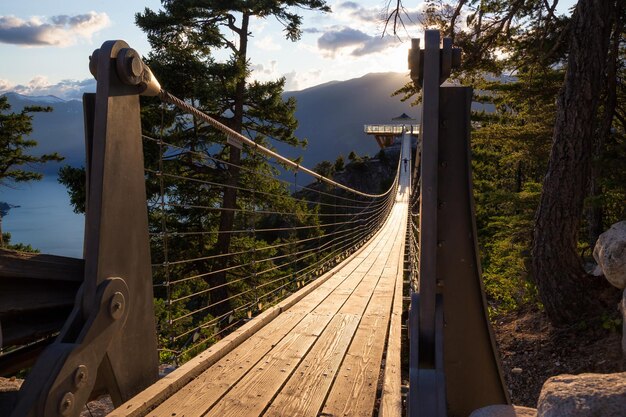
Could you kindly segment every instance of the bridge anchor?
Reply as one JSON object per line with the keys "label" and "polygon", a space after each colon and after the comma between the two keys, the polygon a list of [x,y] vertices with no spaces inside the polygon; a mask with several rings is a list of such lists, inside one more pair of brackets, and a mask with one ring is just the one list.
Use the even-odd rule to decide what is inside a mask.
{"label": "bridge anchor", "polygon": [[110,394],[115,405],[121,404],[158,379],[158,360],[154,311],[139,102],[139,94],[154,95],[159,93],[160,87],[137,53],[122,41],[107,41],[91,56],[90,69],[98,81],[96,94],[85,94],[83,100],[85,117],[87,192],[84,249],[84,280],[76,296],[73,310],[55,341],[44,350],[21,388],[12,417],[77,417],[89,399],[104,393]]}

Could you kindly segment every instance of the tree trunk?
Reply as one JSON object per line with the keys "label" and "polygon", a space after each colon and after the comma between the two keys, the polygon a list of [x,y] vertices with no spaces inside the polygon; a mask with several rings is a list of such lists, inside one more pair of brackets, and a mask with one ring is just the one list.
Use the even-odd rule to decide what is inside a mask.
{"label": "tree trunk", "polygon": [[603,111],[598,130],[598,138],[594,147],[594,159],[592,169],[592,174],[590,192],[593,202],[589,208],[588,217],[588,229],[589,241],[592,251],[599,236],[604,230],[604,214],[603,205],[598,201],[602,195],[603,191],[600,182],[603,175],[602,162],[605,151],[605,144],[608,140],[610,136],[617,104],[617,68],[619,57],[619,50],[622,33],[623,16],[622,18],[623,5],[619,5],[616,14],[617,18],[612,35],[610,48],[607,63],[607,68],[605,81]]}
{"label": "tree trunk", "polygon": [[583,203],[589,188],[594,127],[602,81],[604,73],[614,10],[614,1],[600,0],[579,0],[571,22],[570,35],[570,47],[564,84],[558,98],[552,148],[547,173],[544,179],[542,195],[535,219],[532,253],[532,262],[534,278],[538,286],[539,295],[550,320],[556,324],[576,323],[593,303],[586,291],[589,282],[577,250],[578,237],[583,210]]}
{"label": "tree trunk", "polygon": [[[227,209],[220,212],[220,226],[216,246],[217,254],[227,254],[229,251],[235,217],[235,212],[237,196],[237,189],[235,188],[238,184],[240,171],[239,165],[241,161],[241,151],[236,146],[229,145],[229,158],[228,179],[224,188],[222,208]],[[235,89],[234,110],[231,127],[235,131],[241,133],[243,125],[244,107],[246,82],[245,71],[237,82]],[[247,59],[247,52],[249,17],[249,13],[243,13],[242,18],[241,30],[239,34],[239,50],[237,57],[240,66],[245,67]],[[213,292],[213,302],[224,300],[228,297],[226,272],[217,272],[210,277],[211,286],[221,286]],[[217,305],[211,312],[215,315],[221,315],[230,311],[230,303],[226,301]],[[219,271],[229,266],[230,260],[228,255],[217,259],[215,270]]]}

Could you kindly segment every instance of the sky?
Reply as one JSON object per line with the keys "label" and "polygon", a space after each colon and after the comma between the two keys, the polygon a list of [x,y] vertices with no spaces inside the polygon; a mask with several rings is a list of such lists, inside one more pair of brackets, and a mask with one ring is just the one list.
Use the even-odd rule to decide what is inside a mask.
{"label": "sky", "polygon": [[[88,56],[106,40],[122,39],[141,54],[146,55],[150,49],[145,35],[134,23],[135,14],[147,8],[159,10],[160,0],[131,1],[127,0],[0,0],[0,93],[11,91],[32,95],[55,95],[63,99],[80,98],[84,91],[95,91],[95,83],[88,69]],[[409,17],[405,16],[406,29],[399,32],[400,37],[382,36],[386,5],[396,3],[389,0],[364,0],[358,1],[328,0],[332,13],[313,12],[293,9],[304,17],[302,26],[304,33],[301,40],[295,43],[285,40],[281,25],[275,18],[253,19],[251,23],[252,38],[249,53],[253,71],[252,77],[262,81],[286,77],[286,90],[299,90],[330,81],[355,78],[371,72],[407,71],[407,52],[410,46],[410,38],[422,37],[423,30],[419,22],[425,3],[419,0],[403,0]],[[564,13],[576,0],[560,0],[556,11]]]}
{"label": "sky", "polygon": [[[134,23],[134,15],[147,7],[156,11],[160,6],[160,0],[150,0],[139,2],[124,0],[89,1],[67,0],[62,1],[42,0],[28,0],[12,1],[3,0],[0,12],[0,78],[0,92],[12,91],[32,95],[55,95],[64,99],[79,98],[86,89],[93,91],[95,84],[88,70],[88,56],[106,40],[122,39],[144,56],[150,49],[145,35]],[[410,37],[420,37],[420,30],[416,19],[424,5],[416,0],[414,8],[408,8],[413,24],[405,18],[408,30],[401,33],[403,40],[388,36],[382,37],[384,22],[383,18],[386,0],[351,1],[329,0],[333,13],[302,11],[304,33],[301,40],[295,43],[285,40],[281,24],[274,18],[252,19],[250,57],[254,78],[264,81],[286,76],[286,90],[299,90],[330,81],[355,78],[370,72],[405,71]]]}

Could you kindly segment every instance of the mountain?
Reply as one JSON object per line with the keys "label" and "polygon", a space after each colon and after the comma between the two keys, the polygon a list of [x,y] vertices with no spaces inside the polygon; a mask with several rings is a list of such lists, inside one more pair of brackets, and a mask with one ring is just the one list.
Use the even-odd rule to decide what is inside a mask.
{"label": "mountain", "polygon": [[364,124],[390,124],[392,118],[405,113],[418,120],[421,113],[420,107],[414,107],[400,101],[399,97],[391,97],[391,93],[403,86],[409,79],[407,75],[398,73],[371,73],[359,78],[338,82],[327,83],[296,92],[286,92],[284,97],[295,97],[297,101],[296,117],[300,123],[296,133],[297,137],[308,139],[308,145],[305,150],[293,148],[283,144],[274,144],[277,150],[284,155],[290,157],[304,156],[303,165],[311,168],[324,159],[334,161],[341,153],[345,157],[353,150],[360,155],[374,155],[379,149],[373,137],[366,135],[363,130]]}
{"label": "mountain", "polygon": [[47,163],[41,167],[45,175],[55,175],[61,165],[68,164],[76,166],[84,164],[84,135],[82,101],[72,100],[67,101],[54,96],[30,96],[14,93],[6,93],[12,112],[18,112],[28,106],[49,106],[53,108],[53,112],[45,113],[33,113],[33,131],[31,138],[39,143],[32,153],[38,154],[57,152],[66,159],[60,163]]}
{"label": "mountain", "polygon": [[[400,101],[398,97],[390,97],[391,93],[405,84],[409,80],[406,75],[395,73],[373,73],[362,77],[345,81],[334,81],[299,91],[285,93],[285,97],[295,97],[297,101],[296,118],[300,121],[296,134],[299,138],[308,138],[308,145],[306,149],[298,149],[279,143],[273,143],[277,150],[286,156],[291,157],[304,156],[303,165],[313,168],[318,162],[325,160],[335,160],[341,153],[345,157],[353,150],[360,155],[372,155],[378,152],[378,146],[373,138],[367,136],[363,131],[363,124],[391,123],[390,119],[404,113],[418,118],[418,109]],[[46,164],[43,168],[45,174],[55,175],[60,165],[69,164],[75,166],[84,165],[84,135],[82,102],[75,100],[64,100],[54,96],[28,96],[15,93],[7,93],[13,111],[20,111],[26,106],[51,106],[54,110],[49,113],[33,113],[33,131],[32,138],[39,141],[34,153],[58,152],[66,158],[64,162]]]}

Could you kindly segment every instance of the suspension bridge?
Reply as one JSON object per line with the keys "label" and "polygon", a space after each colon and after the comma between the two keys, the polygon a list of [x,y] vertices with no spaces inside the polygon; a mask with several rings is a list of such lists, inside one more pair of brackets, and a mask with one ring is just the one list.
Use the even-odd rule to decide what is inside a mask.
{"label": "suspension bridge", "polygon": [[[0,284],[37,294],[47,301],[0,311],[3,336],[0,372],[33,366],[20,391],[11,416],[78,416],[86,402],[106,392],[117,406],[111,416],[463,416],[484,405],[509,403],[487,317],[477,252],[469,159],[469,111],[471,88],[441,85],[460,60],[460,52],[435,31],[426,31],[424,50],[415,39],[408,56],[412,79],[422,87],[423,112],[417,149],[411,149],[411,135],[416,126],[398,131],[403,136],[387,179],[369,178],[391,185],[383,192],[356,190],[312,171],[264,146],[262,138],[248,138],[162,89],[137,53],[122,41],[108,41],[92,55],[89,68],[98,81],[97,93],[85,95],[87,203],[84,260],[2,255]],[[141,130],[139,94],[161,98],[163,112],[179,109],[179,120],[194,127],[204,140],[179,140],[174,129]],[[63,325],[20,336],[13,325],[17,313],[32,320],[64,311],[72,308]],[[159,379],[159,362],[181,365]],[[230,152],[223,152],[205,138],[220,136]],[[228,192],[238,197],[234,208],[220,203]],[[49,288],[65,282],[63,297]]]}

